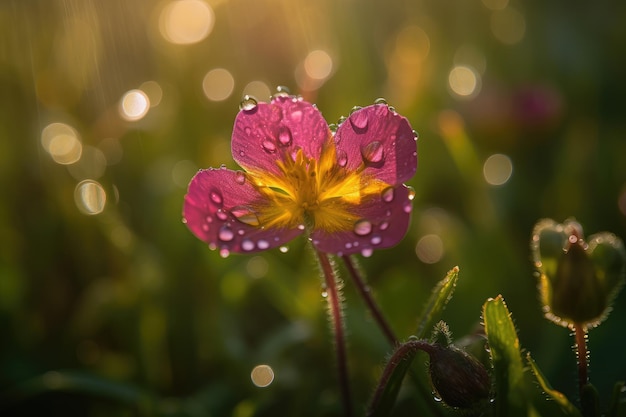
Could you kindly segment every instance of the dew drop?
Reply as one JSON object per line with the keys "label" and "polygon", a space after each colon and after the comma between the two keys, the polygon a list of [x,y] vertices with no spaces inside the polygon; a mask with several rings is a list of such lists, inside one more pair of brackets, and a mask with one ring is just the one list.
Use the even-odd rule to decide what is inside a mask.
{"label": "dew drop", "polygon": [[341,125],[347,118],[344,116],[342,116],[338,119],[337,124],[337,125]]}
{"label": "dew drop", "polygon": [[390,186],[384,189],[381,194],[381,197],[383,201],[388,203],[393,201],[395,193],[395,188]]}
{"label": "dew drop", "polygon": [[340,167],[346,167],[346,166],[348,162],[348,157],[346,152],[340,149],[339,149],[336,151],[337,155],[337,162]]}
{"label": "dew drop", "polygon": [[346,244],[344,245],[346,249],[351,249],[352,247],[352,243],[350,242],[346,242],[348,243],[344,243]]}
{"label": "dew drop", "polygon": [[257,242],[257,247],[262,250],[268,249],[269,247],[269,242],[265,240],[262,239]]}
{"label": "dew drop", "polygon": [[388,103],[386,99],[382,98],[377,98],[374,102],[374,104],[379,104],[388,105]]}
{"label": "dew drop", "polygon": [[235,236],[234,232],[228,226],[224,226],[219,230],[218,237],[221,241],[228,242],[233,240]]}
{"label": "dew drop", "polygon": [[249,127],[245,127],[244,131],[246,135],[250,135],[251,133],[251,128]]}
{"label": "dew drop", "polygon": [[206,223],[205,222],[202,226],[202,230],[206,232],[208,232],[210,228],[208,224]]}
{"label": "dew drop", "polygon": [[277,96],[288,96],[290,93],[290,91],[288,87],[280,85],[276,87]]}
{"label": "dew drop", "polygon": [[207,223],[212,223],[213,221],[213,217],[211,216],[206,216],[205,219]]}
{"label": "dew drop", "polygon": [[363,133],[367,129],[368,125],[368,116],[365,111],[361,111],[355,113],[351,115],[349,119],[354,129],[359,133]]}
{"label": "dew drop", "polygon": [[211,201],[220,207],[223,202],[223,199],[221,194],[217,191],[211,191],[210,196]]}
{"label": "dew drop", "polygon": [[268,139],[267,139],[262,142],[262,146],[265,151],[269,153],[274,153],[276,150],[276,144]]}
{"label": "dew drop", "polygon": [[326,288],[323,288],[321,292],[322,299],[323,298],[327,298],[328,296],[328,290],[327,292]]}
{"label": "dew drop", "polygon": [[247,225],[254,226],[259,226],[260,222],[258,217],[256,213],[250,208],[246,206],[236,206],[230,210],[231,214],[240,222]]}
{"label": "dew drop", "polygon": [[411,213],[412,209],[412,205],[410,201],[408,201],[404,203],[403,208],[404,212],[407,213]]}
{"label": "dew drop", "polygon": [[389,226],[389,222],[385,221],[381,223],[380,222],[379,229],[382,231],[387,230]]}
{"label": "dew drop", "polygon": [[242,101],[240,102],[239,109],[243,111],[248,113],[253,112],[257,109],[258,102],[254,97],[249,95],[245,95]]}
{"label": "dew drop", "polygon": [[220,209],[218,211],[217,209],[216,215],[219,220],[225,221],[228,219],[228,215],[224,210]]}
{"label": "dew drop", "polygon": [[365,248],[361,250],[361,255],[365,257],[370,257],[373,253],[373,249],[371,248]]}
{"label": "dew drop", "polygon": [[351,115],[357,111],[362,109],[362,107],[360,106],[355,106],[351,109],[350,114]]}
{"label": "dew drop", "polygon": [[245,154],[245,153],[242,149],[239,153],[239,154],[242,158]]}
{"label": "dew drop", "polygon": [[216,249],[217,247],[215,243],[209,243],[208,246],[211,251],[217,250]]}
{"label": "dew drop", "polygon": [[241,244],[241,246],[242,250],[246,251],[250,251],[254,249],[255,245],[253,241],[249,239],[244,239]]}
{"label": "dew drop", "polygon": [[279,249],[281,253],[287,253],[289,251],[289,247],[285,246],[281,246]]}
{"label": "dew drop", "polygon": [[227,258],[230,254],[230,252],[228,248],[224,247],[220,249],[219,253],[222,258]]}
{"label": "dew drop", "polygon": [[382,240],[381,236],[377,235],[373,235],[370,241],[372,245],[379,245],[382,241]]}
{"label": "dew drop", "polygon": [[303,224],[299,224],[297,227],[297,229],[302,231],[305,230],[305,225]]}
{"label": "dew drop", "polygon": [[286,146],[290,145],[292,141],[292,134],[290,129],[286,127],[282,127],[279,131],[278,135],[278,139],[280,144]]}
{"label": "dew drop", "polygon": [[246,180],[245,173],[241,171],[236,171],[235,176],[235,182],[241,185],[245,183],[245,178]]}
{"label": "dew drop", "polygon": [[239,229],[238,231],[237,229],[237,234],[241,236],[243,236],[245,234],[245,230],[243,229]]}
{"label": "dew drop", "polygon": [[338,127],[336,123],[331,123],[330,125],[329,123],[329,128],[331,132],[332,134],[333,132],[333,136],[336,132]]}
{"label": "dew drop", "polygon": [[365,236],[372,232],[372,224],[369,220],[361,219],[356,222],[354,226],[354,233],[360,236]]}
{"label": "dew drop", "polygon": [[408,193],[408,197],[409,201],[410,201],[414,200],[416,193],[414,189],[412,187],[408,186],[407,185]]}
{"label": "dew drop", "polygon": [[299,123],[303,120],[302,119],[303,114],[301,110],[294,110],[294,111],[290,113],[290,117],[293,122],[295,123]]}
{"label": "dew drop", "polygon": [[363,158],[366,163],[380,163],[384,158],[384,148],[381,143],[382,142],[377,141],[373,141],[361,149],[361,153]]}

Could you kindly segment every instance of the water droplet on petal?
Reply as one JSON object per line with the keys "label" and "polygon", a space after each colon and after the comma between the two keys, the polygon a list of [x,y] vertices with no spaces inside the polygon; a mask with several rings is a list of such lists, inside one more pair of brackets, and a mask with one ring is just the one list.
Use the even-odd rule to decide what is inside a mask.
{"label": "water droplet on petal", "polygon": [[297,227],[298,230],[303,230],[301,231],[305,230],[305,225],[303,224],[299,224]]}
{"label": "water droplet on petal", "polygon": [[245,173],[241,171],[236,171],[235,176],[235,182],[241,185],[245,183],[245,178],[246,180]]}
{"label": "water droplet on petal", "polygon": [[258,217],[256,213],[250,208],[246,206],[236,206],[230,210],[231,214],[240,222],[252,226],[259,226],[260,222]]}
{"label": "water droplet on petal", "polygon": [[249,239],[244,239],[241,244],[241,246],[242,250],[246,251],[250,251],[254,249],[255,245],[253,241]]}
{"label": "water droplet on petal", "polygon": [[281,253],[287,253],[289,251],[289,247],[285,246],[281,246],[279,249]]}
{"label": "water droplet on petal", "polygon": [[245,127],[244,131],[246,135],[250,135],[251,133],[251,128],[249,127]]}
{"label": "water droplet on petal", "polygon": [[267,139],[262,142],[262,146],[265,151],[270,153],[274,153],[276,151],[276,147],[275,143],[268,139]]}
{"label": "water droplet on petal", "polygon": [[370,257],[373,253],[373,249],[371,248],[365,248],[361,250],[361,255],[365,257]]}
{"label": "water droplet on petal", "polygon": [[239,154],[242,158],[245,154],[245,153],[242,149],[239,153]]}
{"label": "water droplet on petal", "polygon": [[290,91],[288,87],[284,86],[277,86],[276,90],[277,92],[276,96],[288,96],[290,93]]}
{"label": "water droplet on petal", "polygon": [[344,243],[346,244],[344,245],[346,249],[351,249],[352,247],[352,243],[350,242],[346,242],[348,243]]}
{"label": "water droplet on petal", "polygon": [[206,232],[208,232],[210,228],[208,224],[206,223],[205,222],[202,226],[202,230]]}
{"label": "water droplet on petal", "polygon": [[372,245],[379,245],[382,241],[382,240],[381,236],[377,235],[373,235],[370,241]]}
{"label": "water droplet on petal", "polygon": [[233,240],[235,236],[234,232],[228,226],[224,226],[219,230],[218,237],[221,241],[228,242]]}
{"label": "water droplet on petal", "polygon": [[219,253],[222,258],[227,258],[230,254],[230,252],[228,248],[224,247],[220,249]]}
{"label": "water droplet on petal", "polygon": [[290,113],[290,117],[293,122],[296,123],[300,123],[302,119],[303,114],[301,110],[294,110],[294,111]]}
{"label": "water droplet on petal", "polygon": [[325,284],[322,288],[321,292],[321,296],[324,298],[327,298],[328,296],[328,292],[326,287]]}
{"label": "water droplet on petal", "polygon": [[219,206],[223,203],[223,199],[221,194],[217,191],[211,191],[210,194],[210,198],[212,202]]}
{"label": "water droplet on petal", "polygon": [[215,243],[209,243],[208,245],[209,249],[213,251],[216,250],[217,247]]}
{"label": "water droplet on petal", "polygon": [[340,167],[344,167],[347,165],[348,161],[347,153],[344,151],[340,149],[339,148],[336,152],[337,158],[337,162]]}
{"label": "water droplet on petal", "polygon": [[257,244],[258,248],[262,250],[268,249],[269,247],[269,242],[265,240],[262,239],[257,242]]}
{"label": "water droplet on petal", "polygon": [[354,226],[354,233],[360,236],[365,236],[372,232],[372,224],[369,220],[361,219],[356,222]]}
{"label": "water droplet on petal", "polygon": [[412,205],[410,201],[404,202],[403,209],[405,213],[410,213],[412,210]]}
{"label": "water droplet on petal", "polygon": [[253,96],[245,95],[243,99],[240,103],[239,108],[241,110],[248,113],[254,112],[257,108],[258,102]]}
{"label": "water droplet on petal", "polygon": [[380,222],[379,229],[382,231],[387,230],[389,226],[389,222],[385,221],[381,223]]}
{"label": "water droplet on petal", "polygon": [[292,141],[292,134],[290,129],[286,127],[281,127],[278,134],[278,139],[280,144],[286,146],[290,145]]}
{"label": "water droplet on petal", "polygon": [[351,109],[350,114],[351,115],[355,112],[363,108],[360,106],[355,106]]}
{"label": "water droplet on petal", "polygon": [[378,98],[373,102],[376,104],[382,104],[386,105],[389,103],[385,100],[387,99],[382,98]]}
{"label": "water droplet on petal", "polygon": [[414,189],[412,187],[408,186],[407,185],[408,193],[408,197],[409,201],[412,201],[415,197],[416,193]]}
{"label": "water droplet on petal", "polygon": [[341,125],[347,118],[344,116],[342,116],[338,119],[337,124],[337,125]]}
{"label": "water droplet on petal", "polygon": [[212,223],[213,221],[213,217],[211,216],[206,216],[205,219],[207,223]]}
{"label": "water droplet on petal", "polygon": [[218,211],[217,209],[216,215],[219,220],[225,221],[228,219],[228,215],[224,210],[220,209]]}
{"label": "water droplet on petal", "polygon": [[381,194],[381,197],[384,202],[388,202],[388,203],[393,201],[395,193],[395,188],[390,186],[384,189]]}
{"label": "water droplet on petal", "polygon": [[361,111],[355,113],[351,115],[349,119],[355,131],[359,133],[363,133],[367,129],[368,125],[368,115],[366,111]]}
{"label": "water droplet on petal", "polygon": [[366,163],[380,163],[384,158],[384,148],[381,143],[382,142],[377,141],[373,141],[361,149],[361,153],[363,158]]}

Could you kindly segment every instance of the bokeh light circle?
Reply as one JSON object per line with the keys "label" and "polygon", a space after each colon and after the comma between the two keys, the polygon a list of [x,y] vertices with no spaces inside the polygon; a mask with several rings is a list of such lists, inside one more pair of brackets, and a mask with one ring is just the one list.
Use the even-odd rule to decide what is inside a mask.
{"label": "bokeh light circle", "polygon": [[104,209],[106,202],[106,193],[101,184],[93,180],[84,180],[77,184],[74,193],[75,203],[80,211],[84,214],[89,215],[95,215],[101,213]]}
{"label": "bokeh light circle", "polygon": [[269,386],[273,382],[274,378],[274,371],[270,366],[263,364],[254,367],[251,373],[251,379],[254,385],[261,388]]}
{"label": "bokeh light circle", "polygon": [[216,68],[208,72],[203,79],[202,85],[205,96],[212,101],[222,101],[228,98],[234,90],[235,82],[233,75],[227,70],[223,68]]}
{"label": "bokeh light circle", "polygon": [[119,110],[120,116],[126,120],[131,121],[136,121],[142,119],[147,113],[150,107],[150,101],[147,94],[143,90],[134,89],[136,90],[131,90],[124,94],[124,95],[120,101]]}
{"label": "bokeh light circle", "polygon": [[49,124],[42,130],[41,139],[41,143],[43,147],[50,155],[55,162],[64,165],[69,165],[75,163],[80,159],[83,150],[82,143],[76,130],[67,124],[58,122]]}
{"label": "bokeh light circle", "polygon": [[193,44],[201,41],[207,37],[213,29],[215,18],[213,10],[206,2],[199,0],[175,0],[165,6],[161,12],[159,19],[159,27],[161,35],[168,41],[174,44]]}
{"label": "bokeh light circle", "polygon": [[510,158],[503,154],[495,154],[488,157],[483,165],[483,174],[486,182],[491,185],[497,186],[505,184],[511,177],[513,170],[513,166]]}
{"label": "bokeh light circle", "polygon": [[472,98],[477,95],[480,89],[480,75],[471,67],[463,65],[458,65],[451,70],[448,77],[448,84],[451,91],[457,98]]}

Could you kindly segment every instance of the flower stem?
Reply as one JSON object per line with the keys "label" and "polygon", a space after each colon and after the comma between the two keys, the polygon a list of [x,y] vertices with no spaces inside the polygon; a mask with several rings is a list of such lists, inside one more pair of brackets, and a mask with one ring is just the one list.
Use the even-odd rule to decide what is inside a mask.
{"label": "flower stem", "polygon": [[583,389],[588,383],[588,361],[587,338],[587,333],[583,326],[579,324],[574,324],[574,332],[577,352],[578,366],[579,388],[581,399],[583,396]]}
{"label": "flower stem", "polygon": [[356,266],[352,257],[345,255],[342,258],[359,292],[363,298],[372,315],[391,345],[394,346],[398,343],[398,340],[386,319],[385,318],[380,308],[373,297],[369,285],[367,284]]}
{"label": "flower stem", "polygon": [[343,404],[345,417],[352,417],[353,413],[348,373],[346,344],[341,306],[340,291],[337,284],[336,276],[327,254],[316,250],[325,281],[325,290],[329,308],[329,312],[332,324],[332,329],[334,334],[336,349],[336,356],[341,397]]}

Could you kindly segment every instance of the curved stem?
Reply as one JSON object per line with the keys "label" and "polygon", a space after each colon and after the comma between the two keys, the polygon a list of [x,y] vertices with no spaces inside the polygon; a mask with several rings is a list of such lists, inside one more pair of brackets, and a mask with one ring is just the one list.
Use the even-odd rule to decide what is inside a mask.
{"label": "curved stem", "polygon": [[351,256],[344,255],[342,258],[359,292],[363,298],[372,315],[391,345],[395,346],[398,342],[398,340],[390,326],[386,320],[380,308],[373,297],[369,286],[361,275]]}
{"label": "curved stem", "polygon": [[327,254],[316,250],[319,262],[324,276],[326,288],[325,291],[335,340],[339,382],[345,417],[351,417],[353,414],[348,373],[346,344],[341,307],[340,291],[337,284],[336,276]]}

